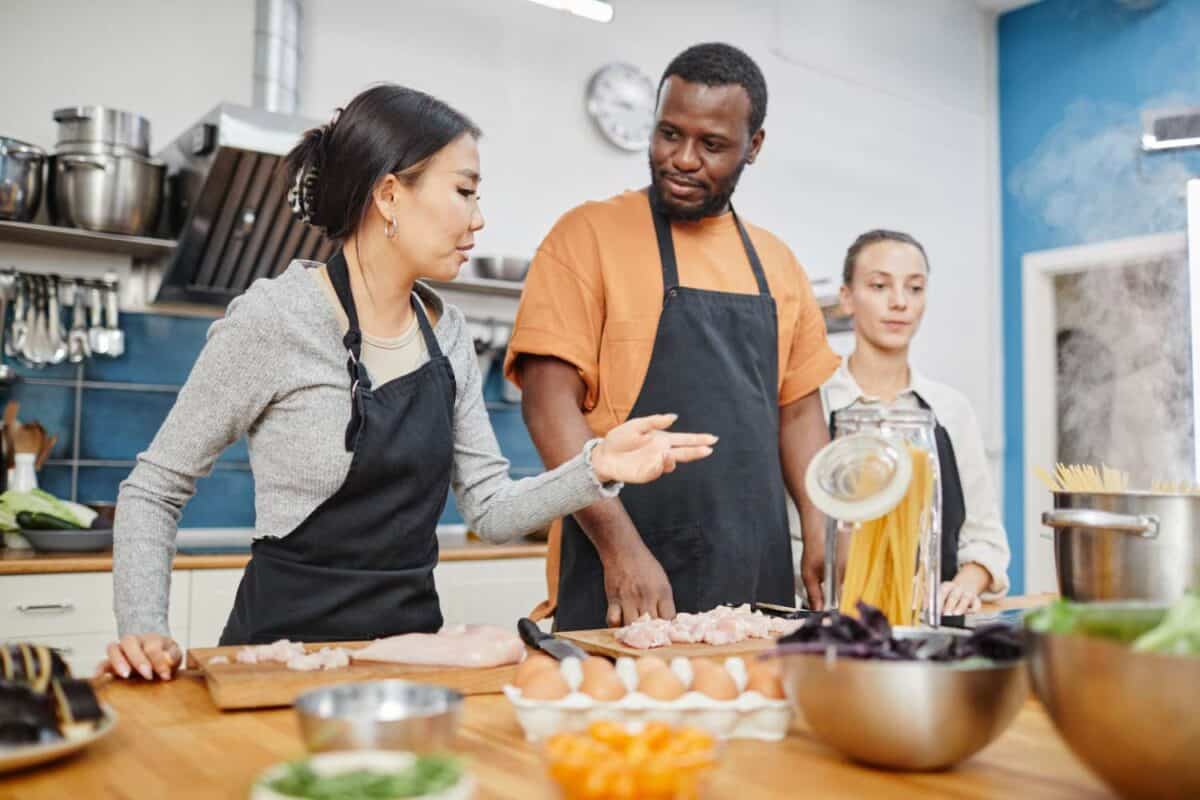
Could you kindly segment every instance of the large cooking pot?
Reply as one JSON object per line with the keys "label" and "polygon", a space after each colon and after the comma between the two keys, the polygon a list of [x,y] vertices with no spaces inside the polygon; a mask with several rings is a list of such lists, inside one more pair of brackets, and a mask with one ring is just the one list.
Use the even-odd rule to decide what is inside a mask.
{"label": "large cooking pot", "polygon": [[53,118],[58,124],[57,153],[79,151],[90,145],[103,144],[123,148],[144,156],[148,155],[150,142],[150,123],[144,116],[101,106],[76,106],[53,111]]}
{"label": "large cooking pot", "polygon": [[165,168],[163,162],[138,156],[132,156],[67,153],[50,157],[48,188],[48,206],[53,223],[95,231],[134,235],[144,235],[151,232],[157,222],[161,206]]}
{"label": "large cooking pot", "polygon": [[26,222],[32,220],[37,213],[43,189],[43,169],[47,155],[42,149],[30,144],[6,137],[0,137],[0,219]]}
{"label": "large cooking pot", "polygon": [[1053,529],[1057,576],[1061,594],[1068,599],[1087,602],[1105,600],[1145,600],[1172,604],[1191,586],[1200,585],[1200,495],[1129,491],[1108,493],[1055,492],[1054,497],[1055,510],[1043,513],[1042,522]]}

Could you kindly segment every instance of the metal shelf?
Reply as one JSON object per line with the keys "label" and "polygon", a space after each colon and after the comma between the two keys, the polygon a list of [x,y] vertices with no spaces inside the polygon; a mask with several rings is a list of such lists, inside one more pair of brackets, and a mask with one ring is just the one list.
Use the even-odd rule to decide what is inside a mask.
{"label": "metal shelf", "polygon": [[524,286],[523,282],[498,280],[470,277],[462,277],[450,282],[436,281],[421,281],[436,289],[467,292],[469,293],[516,298],[520,298]]}
{"label": "metal shelf", "polygon": [[0,241],[47,246],[94,252],[125,254],[141,260],[154,260],[171,254],[176,246],[175,240],[94,232],[76,228],[8,221],[0,221]]}

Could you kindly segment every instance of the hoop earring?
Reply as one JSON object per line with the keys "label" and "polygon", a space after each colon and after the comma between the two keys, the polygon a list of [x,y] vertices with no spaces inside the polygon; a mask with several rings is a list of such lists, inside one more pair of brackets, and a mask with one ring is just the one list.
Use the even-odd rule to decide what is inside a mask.
{"label": "hoop earring", "polygon": [[398,220],[394,215],[387,223],[385,227],[385,235],[389,240],[395,237],[398,227]]}

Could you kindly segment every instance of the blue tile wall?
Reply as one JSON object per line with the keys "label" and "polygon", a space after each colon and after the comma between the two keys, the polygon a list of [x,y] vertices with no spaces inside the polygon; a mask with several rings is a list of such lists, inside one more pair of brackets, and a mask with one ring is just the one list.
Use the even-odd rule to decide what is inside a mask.
{"label": "blue tile wall", "polygon": [[[121,325],[126,335],[126,354],[118,359],[93,358],[80,366],[66,364],[39,370],[4,359],[16,368],[21,380],[0,392],[2,398],[20,401],[22,421],[38,420],[59,439],[47,464],[39,473],[39,486],[57,496],[85,502],[114,502],[120,482],[127,477],[138,454],[148,446],[173,405],[205,341],[211,319],[145,314],[122,314]],[[198,482],[196,494],[185,510],[180,524],[185,527],[246,527],[254,525],[254,487],[244,438],[226,450],[210,476]],[[539,472],[542,465],[521,418],[519,404],[505,403],[502,397],[503,378],[497,360],[485,378],[485,397],[502,450],[512,463],[511,475],[518,478]],[[451,495],[440,520],[453,525],[462,521]],[[80,398],[78,438],[74,437],[76,396]]]}

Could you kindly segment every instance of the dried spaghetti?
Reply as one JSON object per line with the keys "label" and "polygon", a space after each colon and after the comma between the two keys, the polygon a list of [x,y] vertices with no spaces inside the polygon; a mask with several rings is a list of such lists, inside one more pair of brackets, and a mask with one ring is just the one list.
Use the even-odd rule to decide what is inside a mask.
{"label": "dried spaghetti", "polygon": [[919,610],[917,593],[920,589],[919,574],[916,570],[921,533],[929,521],[933,487],[933,474],[930,453],[926,450],[909,444],[908,449],[913,463],[912,478],[905,496],[897,506],[885,515],[857,526],[851,536],[840,602],[841,612],[848,614],[854,611],[859,600],[882,610],[892,624],[909,625],[916,623]]}

